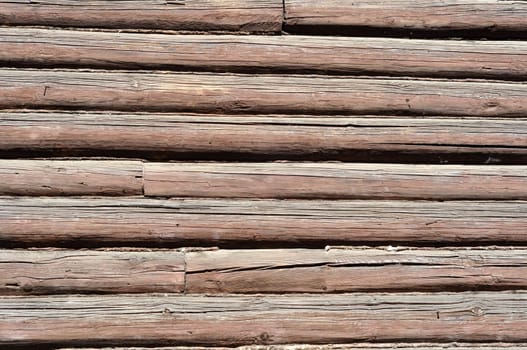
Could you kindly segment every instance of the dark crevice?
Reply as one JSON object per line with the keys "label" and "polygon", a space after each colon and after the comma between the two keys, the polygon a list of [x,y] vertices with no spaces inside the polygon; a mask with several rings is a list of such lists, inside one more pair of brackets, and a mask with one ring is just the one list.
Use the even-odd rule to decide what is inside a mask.
{"label": "dark crevice", "polygon": [[[203,342],[189,341],[161,340],[119,339],[107,340],[48,342],[28,345],[10,344],[5,349],[15,350],[56,350],[63,348],[77,348],[118,347],[142,346],[145,347],[159,347],[182,346],[195,347],[199,346],[206,347],[215,347],[230,348],[234,350],[240,346],[269,345],[267,341],[262,340],[261,336],[257,338],[242,339],[238,338],[229,340],[227,344],[219,342],[212,344],[207,341]],[[340,344],[344,346],[343,348],[354,348],[358,343],[367,342],[373,344],[407,344],[409,347],[422,345],[424,338],[407,338],[403,339],[399,338],[384,338],[378,341],[376,338],[364,336],[363,338],[343,338],[342,340],[336,339],[331,344]],[[475,350],[477,344],[495,344],[497,347],[483,347],[480,349],[489,349],[502,348],[503,344],[503,340],[482,340],[466,339],[462,342],[468,344],[473,344]],[[438,346],[445,345],[445,349],[452,345],[452,340],[447,337],[435,337],[426,339],[427,343]],[[521,345],[525,341],[520,341],[508,340],[508,343]],[[311,341],[308,345],[332,345],[327,343],[319,343]],[[265,339],[273,335],[266,334]],[[344,347],[347,343],[348,347]]]}
{"label": "dark crevice", "polygon": [[[120,150],[90,149],[47,149],[43,150],[17,149],[0,151],[0,157],[4,159],[63,159],[80,158],[103,159],[140,159],[159,162],[174,161],[208,161],[231,162],[301,161],[334,161],[372,163],[394,163],[433,164],[464,164],[483,165],[487,164],[520,165],[527,164],[527,149],[513,146],[488,146],[446,145],[416,144],[416,146],[444,147],[445,151],[441,152],[421,150],[409,151],[387,151],[365,150],[335,150],[292,152],[278,154],[274,153],[228,152],[177,152],[153,150]],[[494,147],[512,151],[509,153],[487,152]],[[468,149],[466,151],[455,150],[457,147]],[[447,152],[449,147],[455,152]]]}
{"label": "dark crevice", "polygon": [[497,30],[491,27],[486,28],[462,29],[438,29],[434,30],[428,29],[398,28],[358,26],[320,25],[288,25],[286,20],[284,24],[283,29],[286,33],[302,35],[329,36],[344,36],[367,37],[389,37],[415,39],[428,39],[479,40],[500,40],[504,41],[523,40],[527,40],[527,31],[523,30],[516,31],[508,30]]}
{"label": "dark crevice", "polygon": [[13,283],[5,283],[5,287],[7,287],[16,288],[21,286],[20,283],[16,282],[11,282]]}
{"label": "dark crevice", "polygon": [[148,64],[144,63],[138,64],[131,63],[93,62],[60,63],[50,62],[24,62],[0,61],[0,68],[31,69],[93,69],[116,70],[120,71],[125,70],[138,70],[167,71],[187,73],[225,73],[246,74],[275,75],[279,74],[286,75],[319,75],[336,76],[359,77],[379,77],[406,78],[410,77],[417,78],[474,79],[488,79],[505,82],[509,81],[518,82],[523,82],[527,81],[527,75],[514,72],[509,73],[503,72],[498,73],[472,72],[468,71],[462,72],[451,72],[438,70],[437,72],[421,72],[408,70],[403,72],[386,70],[373,70],[354,68],[351,66],[346,69],[329,69],[281,67],[249,66],[234,66],[225,67],[203,66],[186,66],[174,64]]}
{"label": "dark crevice", "polygon": [[[311,109],[304,109],[293,106],[289,107],[285,106],[262,105],[248,106],[239,101],[227,101],[214,107],[196,106],[192,108],[175,104],[167,106],[152,104],[122,103],[124,102],[116,103],[110,106],[103,103],[99,103],[88,105],[62,104],[68,102],[64,100],[54,104],[40,103],[38,102],[28,105],[17,102],[13,104],[0,104],[0,110],[8,110],[23,109],[27,112],[46,110],[50,112],[60,111],[61,112],[68,112],[82,110],[86,112],[101,111],[107,112],[109,107],[113,112],[135,112],[150,113],[154,112],[165,113],[221,114],[229,115],[266,114],[300,115],[311,116],[330,116],[339,115],[340,117],[353,116],[359,117],[364,115],[389,116],[415,116],[424,117],[428,116],[435,117],[457,117],[461,118],[466,117],[466,113],[453,114],[449,112],[435,111],[437,110],[406,109],[397,107],[392,109],[385,109],[382,105],[369,109],[363,109],[357,110],[345,108],[325,108],[318,106]],[[497,113],[490,117],[511,118],[525,118],[525,115],[520,112],[515,111],[508,113]],[[487,116],[473,115],[475,117],[485,118]]]}
{"label": "dark crevice", "polygon": [[[215,107],[205,107],[191,108],[177,105],[165,106],[158,106],[154,104],[145,105],[132,103],[124,104],[113,104],[111,107],[114,112],[135,112],[150,113],[154,112],[165,113],[184,113],[207,114],[245,115],[250,114],[273,114],[294,115],[317,116],[332,116],[337,114],[342,117],[351,116],[374,115],[381,116],[418,116],[423,117],[427,116],[440,117],[463,117],[467,114],[459,114],[444,113],[433,110],[411,110],[399,108],[389,109],[376,108],[359,110],[345,109],[327,109],[318,107],[311,109],[300,109],[291,107],[279,106],[257,106],[238,105],[239,101],[229,101],[223,104]],[[16,103],[14,104],[0,104],[0,110],[24,109],[28,112],[34,111],[47,110],[51,112],[59,111],[66,112],[78,111],[80,109],[87,112],[100,111],[108,111],[109,106],[103,104],[81,105],[61,104],[67,101],[61,101],[61,103],[54,104],[38,103],[28,105]],[[497,114],[493,116],[503,118],[514,117],[522,118],[526,117],[518,112]]]}
{"label": "dark crevice", "polygon": [[[324,249],[328,246],[367,246],[374,247],[390,245],[394,246],[407,245],[409,241],[391,240],[386,239],[374,241],[362,240],[338,240],[321,238],[314,240],[291,241],[263,240],[242,240],[232,241],[180,239],[180,240],[161,238],[138,239],[133,241],[106,240],[102,241],[94,239],[83,239],[79,237],[74,237],[70,240],[44,240],[40,242],[28,242],[0,239],[0,244],[4,249],[23,248],[53,248],[76,249],[91,249],[124,247],[131,248],[174,249],[178,248],[193,247],[228,249],[291,249],[295,248],[314,249]],[[412,242],[412,247],[421,248],[461,248],[479,246],[525,246],[526,242],[506,239],[502,240],[488,240],[477,237],[473,239],[454,239],[437,241],[420,241],[416,238]]]}
{"label": "dark crevice", "polygon": [[[199,274],[212,272],[223,273],[231,273],[249,271],[288,270],[299,268],[322,267],[333,267],[337,268],[344,267],[370,267],[393,266],[393,265],[400,266],[440,266],[440,263],[428,263],[406,262],[402,261],[400,262],[393,262],[349,263],[322,262],[316,263],[299,263],[287,265],[258,266],[254,267],[243,267],[223,269],[213,269],[215,268],[195,271],[187,271],[186,274]],[[516,265],[513,267],[517,267],[520,265]]]}

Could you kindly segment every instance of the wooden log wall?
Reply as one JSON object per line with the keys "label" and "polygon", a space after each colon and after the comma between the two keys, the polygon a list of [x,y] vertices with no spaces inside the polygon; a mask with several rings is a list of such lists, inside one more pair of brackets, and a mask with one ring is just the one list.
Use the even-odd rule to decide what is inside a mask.
{"label": "wooden log wall", "polygon": [[341,350],[454,350],[527,350],[527,2],[507,0],[344,1],[340,0],[118,0],[12,0],[0,2],[0,348],[59,350],[207,350]]}

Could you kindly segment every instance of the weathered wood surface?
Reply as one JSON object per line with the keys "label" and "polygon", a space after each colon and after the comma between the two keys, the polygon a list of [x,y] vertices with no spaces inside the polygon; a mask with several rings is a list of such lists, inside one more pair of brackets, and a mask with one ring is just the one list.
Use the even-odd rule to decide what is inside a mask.
{"label": "weathered wood surface", "polygon": [[173,111],[251,113],[364,114],[397,114],[524,117],[527,113],[527,84],[507,82],[434,80],[420,80],[315,76],[259,75],[190,73],[160,73],[59,70],[0,69],[0,108],[86,109],[136,111]]}
{"label": "weathered wood surface", "polygon": [[[454,343],[362,343],[321,345],[301,344],[277,345],[258,345],[242,346],[233,348],[237,350],[367,350],[371,349],[378,350],[391,350],[395,349],[406,350],[446,350],[450,349],[461,350],[473,350],[477,349],[494,350],[506,349],[513,350],[523,350],[527,349],[527,344],[523,343],[461,343],[458,342]],[[231,347],[181,347],[142,348],[134,347],[90,348],[77,348],[59,349],[62,350],[225,350],[234,349]]]}
{"label": "weathered wood surface", "polygon": [[497,41],[407,40],[401,39],[346,37],[284,36],[188,35],[144,34],[15,28],[0,28],[0,62],[5,65],[43,67],[81,67],[139,69],[189,69],[244,72],[264,71],[337,73],[344,74],[374,74],[445,77],[490,77],[505,79],[527,79],[527,42],[517,41],[512,46],[509,42]]}
{"label": "weathered wood surface", "polygon": [[303,163],[299,162],[251,163],[221,163],[144,163],[144,196],[184,197],[299,198],[355,199],[490,199],[527,199],[527,166],[493,166],[437,165],[387,164],[347,163]]}
{"label": "weathered wood surface", "polygon": [[164,200],[133,198],[54,198],[0,197],[0,240],[20,245],[37,246],[67,246],[81,244],[92,246],[129,245],[174,246],[195,245],[200,246],[221,245],[231,242],[260,247],[263,243],[286,244],[300,246],[316,243],[320,248],[328,244],[358,242],[372,242],[376,244],[441,243],[456,242],[482,244],[493,242],[524,244],[527,240],[527,201],[455,201],[439,202],[417,201],[365,201],[275,200],[238,200],[178,199]]}
{"label": "weathered wood surface", "polygon": [[273,163],[144,163],[140,161],[92,160],[61,161],[57,160],[0,160],[0,172],[2,179],[0,195],[111,195],[115,196],[136,195],[171,197],[280,198],[374,199],[502,199],[506,200],[527,199],[527,166],[512,166],[425,165],[400,164],[326,163],[277,162]]}
{"label": "weathered wood surface", "polygon": [[75,27],[92,27],[122,29],[150,29],[196,31],[231,31],[254,32],[280,32],[283,19],[283,5],[281,0],[221,0],[173,0],[92,1],[50,0],[41,1],[8,0],[0,2],[0,25],[29,25]]}
{"label": "weathered wood surface", "polygon": [[134,195],[141,195],[143,184],[143,166],[141,161],[102,161],[86,160],[72,161],[50,160],[10,160],[0,159],[0,195],[23,195],[46,196],[69,195],[109,195],[113,196]]}
{"label": "weathered wood surface", "polygon": [[2,271],[0,275],[0,294],[53,294],[76,293],[135,293],[162,292],[170,293],[183,292],[185,287],[185,265],[183,252],[174,251],[94,251],[7,250],[0,250],[0,264]]}
{"label": "weathered wood surface", "polygon": [[481,0],[477,1],[465,0],[422,0],[417,2],[410,0],[394,0],[389,2],[381,0],[363,0],[355,2],[344,0],[285,0],[285,23],[290,26],[304,25],[317,26],[350,26],[395,29],[442,30],[477,30],[485,29],[515,31],[525,31],[527,23],[527,5],[524,1],[502,0]]}
{"label": "weathered wood surface", "polygon": [[372,291],[440,291],[525,289],[527,285],[527,250],[475,249],[421,249],[394,251],[387,249],[363,249],[329,248],[325,250],[317,249],[284,249],[225,250],[189,252],[185,254],[186,268],[186,293],[322,293]]}
{"label": "weathered wood surface", "polygon": [[527,251],[520,249],[408,249],[331,248],[324,249],[280,249],[169,251],[100,251],[0,250],[0,264],[2,271],[0,278],[0,294],[127,293],[280,293],[331,293],[373,291],[443,291],[527,289]]}
{"label": "weathered wood surface", "polygon": [[45,344],[62,346],[147,345],[151,346],[186,344],[223,346],[234,345],[300,343],[326,344],[370,340],[379,341],[471,341],[484,341],[525,342],[527,322],[527,292],[453,293],[422,294],[418,293],[317,295],[257,296],[165,296],[161,295],[135,296],[97,296],[5,297],[0,299],[0,344],[4,346]]}
{"label": "weathered wood surface", "polygon": [[[77,153],[90,152],[96,155],[104,156],[113,151],[126,151],[129,157],[143,152],[170,153],[242,152],[246,154],[296,156],[322,154],[332,157],[353,157],[355,151],[446,153],[460,154],[475,153],[499,155],[527,155],[527,118],[510,119],[450,118],[429,117],[423,118],[384,117],[372,116],[361,117],[323,116],[249,115],[237,116],[162,114],[125,114],[62,112],[28,113],[0,113],[0,150],[13,152],[20,151],[55,151]],[[499,162],[500,156],[493,156]]]}

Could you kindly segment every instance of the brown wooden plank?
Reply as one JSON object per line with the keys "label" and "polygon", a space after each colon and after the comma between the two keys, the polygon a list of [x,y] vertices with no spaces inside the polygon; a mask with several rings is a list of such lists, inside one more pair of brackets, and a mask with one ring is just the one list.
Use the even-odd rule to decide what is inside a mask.
{"label": "brown wooden plank", "polygon": [[0,264],[3,268],[0,277],[0,294],[54,294],[77,293],[137,293],[160,292],[170,293],[183,292],[185,285],[185,265],[183,252],[174,251],[93,251],[12,250],[0,250]]}
{"label": "brown wooden plank", "polygon": [[90,160],[74,161],[46,160],[9,160],[1,159],[0,164],[0,195],[40,195],[44,196],[61,195],[139,195],[143,193],[143,166],[141,161],[94,161]]}
{"label": "brown wooden plank", "polygon": [[[371,349],[376,350],[391,350],[395,349],[406,350],[447,350],[451,349],[462,350],[472,350],[476,349],[495,350],[505,349],[514,350],[523,350],[527,349],[527,344],[521,343],[477,343],[473,344],[469,343],[457,343],[363,343],[341,344],[322,345],[302,344],[276,345],[256,345],[242,346],[233,348],[239,350],[367,350]],[[59,349],[62,350],[223,350],[234,349],[231,347],[199,347],[195,346],[189,347],[177,346],[179,347],[143,348],[134,347],[90,348],[77,348]]]}
{"label": "brown wooden plank", "polygon": [[177,296],[147,295],[19,297],[0,297],[0,342],[3,346],[43,344],[65,346],[122,345],[171,345],[184,344],[221,346],[237,345],[300,343],[342,343],[367,340],[384,341],[416,341],[525,342],[527,322],[527,292],[509,292],[451,293],[419,293],[315,295],[309,294],[281,296]]}
{"label": "brown wooden plank", "polygon": [[381,291],[443,291],[523,289],[527,286],[527,250],[479,249],[398,249],[390,247],[386,249],[334,248],[328,247],[324,250],[318,249],[269,249],[198,251],[185,253],[186,267],[186,293],[319,293]]}
{"label": "brown wooden plank", "polygon": [[438,200],[469,199],[527,199],[527,166],[489,166],[443,165],[384,164],[346,163],[292,163],[277,162],[273,163],[144,163],[144,192],[146,196],[184,197],[297,198],[365,199],[434,199]]}
{"label": "brown wooden plank", "polygon": [[0,294],[9,294],[124,293],[263,293],[331,293],[373,291],[443,291],[527,289],[527,251],[520,249],[421,249],[391,248],[381,249],[328,247],[324,249],[279,249],[168,251],[112,251],[0,250],[0,262],[2,269],[0,280]]}
{"label": "brown wooden plank", "polygon": [[251,115],[238,116],[161,114],[100,114],[69,112],[29,113],[0,113],[0,149],[7,152],[28,151],[52,151],[69,152],[74,155],[86,152],[96,155],[104,156],[111,152],[125,152],[129,156],[151,152],[159,156],[163,153],[173,153],[240,152],[257,155],[279,155],[285,157],[307,156],[321,154],[334,158],[352,157],[359,151],[440,153],[465,154],[479,153],[491,155],[494,161],[500,161],[503,155],[527,156],[527,119],[479,119],[428,117],[424,118],[384,117],[301,116]]}
{"label": "brown wooden plank", "polygon": [[187,35],[143,34],[21,28],[0,28],[0,62],[5,65],[24,66],[59,66],[134,69],[140,68],[173,69],[189,69],[252,72],[256,71],[329,72],[347,74],[379,74],[412,76],[457,77],[486,77],[520,79],[527,79],[527,42],[517,41],[512,46],[509,42],[497,41],[422,40],[348,37],[282,36]]}
{"label": "brown wooden plank", "polygon": [[0,2],[0,25],[26,25],[80,27],[97,27],[119,29],[153,29],[187,31],[231,31],[254,32],[277,32],[281,31],[283,7],[281,0],[224,0],[220,1],[212,0],[177,0],[171,1],[159,0],[91,1],[51,0],[40,1],[9,0]]}
{"label": "brown wooden plank", "polygon": [[527,113],[527,84],[481,81],[420,80],[315,76],[205,74],[85,71],[0,69],[0,108],[85,109],[136,111],[173,111],[251,113],[364,114],[399,114],[525,117]]}
{"label": "brown wooden plank", "polygon": [[239,242],[261,248],[263,243],[303,246],[316,244],[320,247],[334,243],[373,242],[377,244],[440,243],[473,243],[477,245],[495,242],[527,243],[527,201],[455,201],[439,202],[417,201],[377,201],[269,200],[238,200],[178,199],[164,200],[133,198],[44,198],[0,197],[0,240],[18,245],[39,246],[68,246],[82,244],[92,246],[128,245],[173,246],[196,245],[200,246],[221,245]]}
{"label": "brown wooden plank", "polygon": [[418,2],[410,0],[397,0],[388,2],[381,0],[363,0],[356,2],[341,0],[285,0],[285,23],[290,26],[304,25],[317,26],[352,26],[397,29],[436,30],[480,30],[485,29],[515,31],[524,31],[527,24],[527,4],[521,1],[505,0],[481,0],[477,1],[463,0],[422,0]]}

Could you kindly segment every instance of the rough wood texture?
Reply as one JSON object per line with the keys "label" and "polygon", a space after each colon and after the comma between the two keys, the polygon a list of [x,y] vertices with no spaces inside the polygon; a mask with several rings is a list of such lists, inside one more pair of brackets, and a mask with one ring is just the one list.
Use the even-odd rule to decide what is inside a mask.
{"label": "rough wood texture", "polygon": [[9,160],[1,159],[0,164],[0,195],[23,195],[46,196],[69,195],[110,195],[114,196],[131,195],[142,195],[143,178],[143,164],[139,161],[97,161],[85,160],[79,161],[37,160]]}
{"label": "rough wood texture", "polygon": [[136,111],[178,111],[246,113],[368,114],[410,114],[478,116],[511,116],[524,117],[527,113],[527,84],[480,81],[377,79],[317,76],[256,75],[122,72],[89,71],[0,69],[0,108],[94,109]]}
{"label": "rough wood texture", "polygon": [[0,278],[0,294],[127,293],[290,293],[324,293],[368,291],[441,291],[527,289],[527,251],[520,249],[417,249],[410,250],[400,249],[332,248],[323,249],[192,250],[188,252],[172,251],[60,251],[38,250],[0,250],[0,264],[2,271]]}
{"label": "rough wood texture", "polygon": [[296,198],[367,199],[436,199],[440,200],[453,199],[527,199],[527,166],[487,166],[441,165],[382,164],[338,163],[277,163],[144,163],[144,195],[149,196],[184,197]]}
{"label": "rough wood texture", "polygon": [[482,244],[491,242],[514,243],[527,243],[527,202],[517,201],[482,202],[478,201],[463,202],[387,201],[237,200],[201,200],[197,199],[177,200],[163,200],[132,198],[46,198],[0,197],[0,240],[20,244],[46,246],[52,245],[61,246],[83,243],[91,246],[128,245],[136,244],[164,246],[202,245],[207,246],[232,242],[239,242],[261,248],[263,242],[301,246],[316,244],[321,247],[338,242],[373,242],[377,244],[402,243],[438,243],[456,242]]}
{"label": "rough wood texture", "polygon": [[94,32],[17,28],[0,28],[0,62],[5,65],[24,66],[122,68],[188,69],[248,72],[260,71],[327,72],[347,74],[376,74],[445,77],[488,77],[518,79],[527,78],[527,42],[516,42],[512,45],[502,41],[475,41],[419,40],[347,37],[281,36],[177,35]]}
{"label": "rough wood texture", "polygon": [[0,278],[0,294],[52,294],[75,293],[114,293],[183,292],[185,285],[185,265],[183,253],[176,251],[135,252],[131,251],[55,251],[23,250],[0,250],[0,264],[2,271]]}
{"label": "rough wood texture", "polygon": [[419,294],[415,293],[333,295],[299,295],[256,297],[238,296],[103,296],[4,297],[0,299],[0,344],[4,346],[45,344],[66,346],[123,345],[167,345],[188,344],[221,346],[234,345],[300,343],[341,343],[365,340],[384,341],[486,341],[525,342],[527,322],[527,292],[508,292]]}
{"label": "rough wood texture", "polygon": [[81,27],[93,27],[123,29],[151,29],[197,31],[237,31],[260,32],[280,32],[283,18],[283,5],[281,0],[172,0],[94,1],[52,0],[38,1],[15,0],[0,1],[0,25],[27,25]]}
{"label": "rough wood texture", "polygon": [[321,26],[347,26],[370,27],[397,29],[442,30],[490,29],[495,30],[524,31],[527,24],[527,5],[524,1],[502,0],[422,0],[417,2],[410,0],[393,0],[388,2],[383,0],[363,0],[359,1],[337,0],[285,0],[285,24],[292,26],[300,25]]}
{"label": "rough wood texture", "polygon": [[[516,350],[523,350],[527,349],[527,344],[521,343],[461,343],[383,343],[379,344],[375,343],[363,343],[343,344],[321,345],[300,344],[280,345],[258,345],[242,346],[233,348],[237,350],[371,350],[391,350],[395,349],[406,350],[447,350],[451,349],[460,350],[499,350],[503,349]],[[111,348],[79,348],[59,349],[62,350],[225,350],[234,349],[231,347],[169,347],[155,348],[121,347],[117,348],[113,347]]]}
{"label": "rough wood texture", "polygon": [[437,291],[525,289],[527,285],[527,250],[444,249],[402,250],[329,248],[325,250],[315,249],[276,249],[199,251],[186,253],[186,293],[323,293],[369,291]]}
{"label": "rough wood texture", "polygon": [[270,116],[173,115],[165,114],[96,114],[71,112],[29,113],[0,113],[0,150],[14,152],[22,150],[29,151],[57,150],[75,152],[89,151],[102,156],[113,151],[126,151],[128,156],[145,152],[168,153],[211,152],[241,152],[259,155],[273,155],[294,156],[337,153],[345,157],[356,151],[383,151],[462,154],[473,153],[512,155],[527,155],[527,119],[467,119],[428,117],[424,118],[376,117]]}

